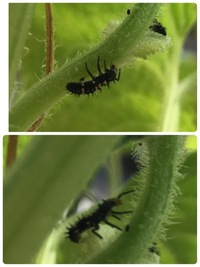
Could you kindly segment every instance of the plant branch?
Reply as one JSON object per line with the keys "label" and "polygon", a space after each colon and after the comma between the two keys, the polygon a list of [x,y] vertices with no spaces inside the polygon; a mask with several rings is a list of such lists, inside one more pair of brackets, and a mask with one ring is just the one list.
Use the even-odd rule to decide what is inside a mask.
{"label": "plant branch", "polygon": [[51,3],[47,3],[45,4],[46,20],[46,75],[50,74],[53,70],[54,66],[54,31],[53,20],[52,5]]}
{"label": "plant branch", "polygon": [[[170,215],[173,214],[174,208],[174,202],[179,191],[177,185],[177,181],[180,177],[178,169],[185,157],[185,152],[183,146],[183,138],[179,136],[162,136],[157,137],[151,137],[147,142],[147,153],[144,157],[142,164],[145,164],[145,169],[141,172],[140,179],[140,184],[144,185],[144,190],[140,194],[140,199],[137,207],[131,220],[130,225],[129,233],[124,232],[111,246],[100,253],[90,263],[126,263],[150,263],[148,253],[148,249],[156,239],[162,237],[165,230],[166,226],[170,221]],[[146,179],[141,181],[141,177]],[[122,248],[126,247],[125,250]]]}

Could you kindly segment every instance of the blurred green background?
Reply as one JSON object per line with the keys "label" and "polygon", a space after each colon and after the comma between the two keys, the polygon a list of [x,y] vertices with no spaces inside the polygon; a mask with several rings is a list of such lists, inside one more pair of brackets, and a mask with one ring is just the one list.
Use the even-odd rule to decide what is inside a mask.
{"label": "blurred green background", "polygon": [[[137,59],[129,63],[129,67],[122,68],[121,79],[115,84],[111,82],[110,89],[104,87],[103,92],[88,96],[75,97],[68,94],[52,107],[40,130],[41,131],[108,131],[189,131],[196,131],[196,27],[196,4],[182,4],[163,4],[158,15],[158,20],[162,22],[172,42],[172,47],[165,51],[149,56],[148,60]],[[55,35],[55,54],[56,68],[61,67],[67,59],[71,59],[99,43],[105,36],[105,28],[109,29],[113,21],[118,22],[127,16],[127,8],[132,9],[133,4],[80,4],[69,4],[53,4],[53,8]],[[45,52],[45,9],[43,4],[37,4],[31,27],[29,32],[16,82],[25,91],[44,76]],[[170,85],[173,79],[177,79],[176,87],[172,89]],[[177,120],[172,127],[168,125],[176,116]],[[170,106],[170,97],[174,102],[172,94],[175,94],[175,102]],[[80,76],[88,79],[86,71]],[[172,64],[175,57],[177,64]],[[165,125],[164,120],[169,120]],[[9,4],[13,5],[17,8],[17,4]]]}

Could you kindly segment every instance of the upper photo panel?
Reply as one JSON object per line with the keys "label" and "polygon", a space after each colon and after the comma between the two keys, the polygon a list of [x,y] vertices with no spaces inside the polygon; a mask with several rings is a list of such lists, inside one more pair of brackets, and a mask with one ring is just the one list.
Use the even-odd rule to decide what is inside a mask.
{"label": "upper photo panel", "polygon": [[81,3],[43,4],[9,3],[9,132],[30,132],[34,131],[49,132],[195,132],[197,127],[197,5],[192,3],[139,3],[135,4],[129,3],[120,4],[96,3],[85,4]]}

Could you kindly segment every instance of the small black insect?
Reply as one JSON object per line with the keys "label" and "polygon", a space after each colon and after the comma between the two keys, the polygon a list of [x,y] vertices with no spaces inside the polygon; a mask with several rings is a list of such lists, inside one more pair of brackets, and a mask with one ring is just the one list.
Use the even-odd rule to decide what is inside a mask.
{"label": "small black insect", "polygon": [[[153,24],[149,26],[149,29],[153,31],[154,32],[158,33],[159,34],[163,34],[161,35],[165,36],[167,35],[166,30],[166,28],[162,26],[162,25],[161,23],[156,20],[158,19],[154,19]],[[127,10],[127,15],[130,15],[130,9]]]}
{"label": "small black insect", "polygon": [[160,255],[160,253],[157,247],[157,243],[155,242],[154,241],[152,246],[148,248],[149,252],[157,254],[159,257]]}
{"label": "small black insect", "polygon": [[91,214],[87,216],[84,216],[78,220],[75,224],[68,227],[67,228],[68,231],[66,232],[67,236],[72,242],[79,243],[81,238],[81,234],[87,230],[91,229],[92,233],[96,235],[98,238],[103,239],[103,237],[97,232],[95,232],[99,229],[99,225],[102,221],[103,222],[112,227],[118,230],[122,231],[122,229],[116,225],[112,223],[107,220],[107,216],[112,216],[117,219],[120,220],[119,215],[124,214],[132,213],[132,211],[115,211],[114,212],[113,207],[118,206],[122,204],[121,197],[126,194],[128,194],[135,191],[136,190],[131,190],[122,193],[118,195],[118,197],[105,200],[104,199],[102,203],[98,204],[98,208]]}
{"label": "small black insect", "polygon": [[166,30],[166,28],[162,26],[162,24],[155,19],[154,18],[153,24],[149,27],[152,31],[162,35],[165,36],[167,35]]}
{"label": "small black insect", "polygon": [[104,74],[101,70],[100,65],[100,57],[98,57],[97,62],[97,70],[98,68],[99,75],[96,77],[90,72],[88,68],[87,63],[85,63],[86,70],[89,75],[92,79],[93,80],[88,81],[84,81],[84,78],[81,78],[79,82],[73,82],[69,83],[66,85],[66,89],[72,94],[76,95],[87,94],[87,95],[92,94],[96,91],[98,90],[102,90],[101,86],[108,86],[109,88],[109,84],[112,80],[115,84],[115,81],[119,81],[120,77],[121,69],[119,69],[118,76],[117,78],[117,69],[115,65],[111,64],[110,68],[109,70],[106,66],[106,62],[104,59]]}

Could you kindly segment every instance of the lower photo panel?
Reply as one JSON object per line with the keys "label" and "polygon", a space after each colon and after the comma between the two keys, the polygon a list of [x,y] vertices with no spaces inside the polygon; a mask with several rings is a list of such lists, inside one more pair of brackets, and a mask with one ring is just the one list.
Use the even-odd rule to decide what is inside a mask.
{"label": "lower photo panel", "polygon": [[4,137],[3,143],[4,149],[3,228],[3,260],[5,264],[136,264],[194,264],[197,260],[197,143],[196,136],[174,135],[63,135],[44,135],[40,136],[22,135],[18,136],[10,135]]}

